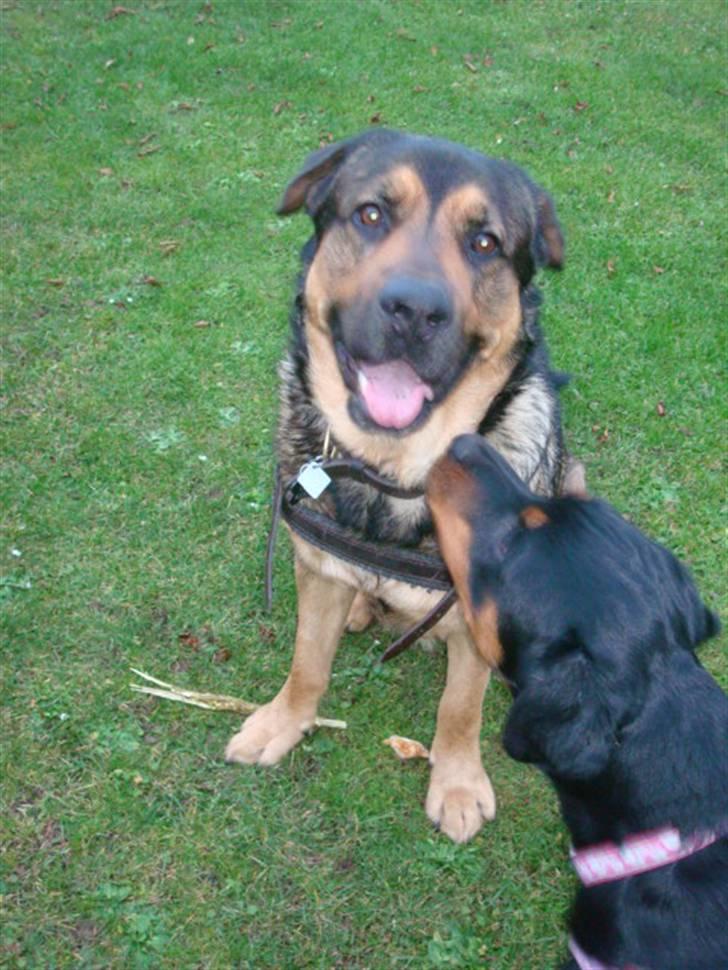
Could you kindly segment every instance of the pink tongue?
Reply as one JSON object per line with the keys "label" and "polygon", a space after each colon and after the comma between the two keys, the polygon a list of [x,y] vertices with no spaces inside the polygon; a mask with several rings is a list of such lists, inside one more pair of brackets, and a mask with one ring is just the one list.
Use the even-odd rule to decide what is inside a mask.
{"label": "pink tongue", "polygon": [[359,386],[360,392],[372,420],[382,427],[401,429],[411,424],[421,411],[425,399],[432,399],[432,389],[422,381],[410,365],[401,359],[377,365],[360,362],[358,366],[359,370]]}

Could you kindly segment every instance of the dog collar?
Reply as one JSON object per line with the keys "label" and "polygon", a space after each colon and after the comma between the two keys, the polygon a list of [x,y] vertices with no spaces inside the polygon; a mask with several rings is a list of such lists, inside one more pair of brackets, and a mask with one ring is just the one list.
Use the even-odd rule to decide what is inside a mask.
{"label": "dog collar", "polygon": [[724,834],[720,831],[709,831],[682,838],[678,830],[669,826],[647,832],[628,836],[620,844],[607,842],[577,850],[571,849],[570,854],[572,863],[583,885],[587,887],[615,881],[663,867],[687,857],[711,845]]}
{"label": "dog collar", "polygon": [[612,964],[606,964],[586,953],[579,945],[573,937],[570,937],[568,943],[569,950],[580,970],[644,970],[633,964],[627,964],[622,967],[618,967]]}
{"label": "dog collar", "polygon": [[[355,536],[330,517],[298,503],[306,496],[315,500],[324,492],[333,479],[347,477],[375,488],[384,494],[401,499],[421,499],[422,492],[402,488],[369,468],[361,461],[349,457],[326,458],[322,455],[304,464],[294,478],[284,484],[279,468],[276,473],[272,520],[267,544],[265,578],[266,607],[270,612],[272,601],[272,578],[273,556],[279,520],[283,518],[293,531],[318,548],[354,565],[399,581],[445,593],[425,616],[388,647],[380,657],[380,662],[386,662],[410,647],[440,620],[455,603],[456,593],[446,566],[439,555],[372,541]],[[324,448],[326,455],[329,439],[328,433]]]}

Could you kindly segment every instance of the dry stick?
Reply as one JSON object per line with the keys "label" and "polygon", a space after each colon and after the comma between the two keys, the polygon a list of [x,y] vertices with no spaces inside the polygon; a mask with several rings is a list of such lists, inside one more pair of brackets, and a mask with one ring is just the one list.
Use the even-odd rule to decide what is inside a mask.
{"label": "dry stick", "polygon": [[[131,668],[132,672],[138,676],[158,686],[150,687],[144,685],[130,684],[131,689],[136,692],[184,703],[206,709],[228,711],[244,714],[249,714],[258,709],[260,705],[227,695],[223,695],[193,691],[167,683],[135,668]],[[336,729],[346,729],[347,725],[345,721],[316,717],[313,724],[317,727],[326,727]]]}

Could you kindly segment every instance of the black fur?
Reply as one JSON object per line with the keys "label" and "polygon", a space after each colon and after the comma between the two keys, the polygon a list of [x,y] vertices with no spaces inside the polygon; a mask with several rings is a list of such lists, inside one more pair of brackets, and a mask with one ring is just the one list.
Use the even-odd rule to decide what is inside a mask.
{"label": "black fur", "polygon": [[[605,502],[572,497],[545,500],[528,491],[502,458],[475,435],[455,440],[449,455],[476,483],[478,500],[472,512],[469,593],[474,609],[489,599],[496,602],[503,671],[515,695],[504,733],[504,744],[511,757],[536,764],[553,780],[574,845],[578,848],[669,825],[686,835],[718,828],[725,835],[711,846],[675,864],[623,880],[578,890],[570,918],[571,933],[586,952],[611,966],[666,970],[726,970],[728,963],[728,699],[698,661],[694,648],[720,630],[717,617],[703,604],[686,569],[667,550],[649,540]],[[545,525],[527,528],[520,516],[525,508],[535,506],[549,518]]]}

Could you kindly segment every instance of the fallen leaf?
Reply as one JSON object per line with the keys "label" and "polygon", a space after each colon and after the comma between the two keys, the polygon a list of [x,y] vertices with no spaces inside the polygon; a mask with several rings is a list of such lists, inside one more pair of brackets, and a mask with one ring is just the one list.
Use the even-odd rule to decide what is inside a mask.
{"label": "fallen leaf", "polygon": [[574,106],[574,111],[579,112],[589,109],[589,103],[585,101],[577,101]]}
{"label": "fallen leaf", "polygon": [[194,325],[195,328],[202,329],[210,327],[211,325],[209,321],[202,319],[195,322]]}
{"label": "fallen leaf", "polygon": [[478,68],[473,62],[473,54],[468,53],[463,56],[463,60],[465,65],[471,72],[476,73],[478,72]]}
{"label": "fallen leaf", "polygon": [[384,740],[383,743],[389,745],[397,756],[403,761],[418,758],[429,759],[429,750],[418,741],[404,737],[393,735]]}
{"label": "fallen leaf", "polygon": [[609,194],[607,199],[608,203],[612,204],[614,203],[616,198],[616,194],[614,190],[612,190]]}
{"label": "fallen leaf", "polygon": [[132,10],[121,5],[116,5],[108,12],[105,18],[107,20],[111,20],[124,15],[135,15],[135,11]]}
{"label": "fallen leaf", "polygon": [[663,417],[667,414],[667,410],[664,403],[659,400],[656,406],[656,411],[658,416]]}
{"label": "fallen leaf", "polygon": [[666,270],[662,267],[654,264],[653,268],[653,272],[657,275],[662,275],[665,271]]}
{"label": "fallen leaf", "polygon": [[410,42],[415,42],[417,38],[404,28],[398,28],[395,32],[395,36],[400,39]]}
{"label": "fallen leaf", "polygon": [[231,659],[232,655],[231,651],[227,648],[223,647],[215,651],[212,657],[213,662],[219,664],[228,662]]}
{"label": "fallen leaf", "polygon": [[60,288],[65,285],[65,280],[61,278],[50,278],[45,281],[48,285]]}
{"label": "fallen leaf", "polygon": [[200,643],[199,638],[190,631],[186,630],[181,633],[178,637],[178,641],[184,646],[195,652],[199,649]]}
{"label": "fallen leaf", "polygon": [[178,241],[170,239],[159,241],[159,247],[163,256],[168,256],[178,251],[181,245]]}
{"label": "fallen leaf", "polygon": [[157,137],[156,132],[151,132],[139,139],[138,144],[140,146],[144,146],[152,140]]}
{"label": "fallen leaf", "polygon": [[277,103],[276,103],[273,109],[273,114],[276,116],[281,114],[285,110],[292,107],[292,101],[285,99]]}
{"label": "fallen leaf", "polygon": [[616,264],[614,260],[609,259],[606,264],[607,268],[607,272],[609,277],[613,277],[616,273],[617,269],[616,268]]}
{"label": "fallen leaf", "polygon": [[145,275],[142,279],[142,283],[151,286],[156,287],[160,287],[162,284],[158,279],[153,276],[149,275]]}
{"label": "fallen leaf", "polygon": [[418,84],[413,89],[413,93],[419,94],[420,93],[424,93],[428,90],[425,86]]}
{"label": "fallen leaf", "polygon": [[371,116],[369,120],[370,124],[379,124],[381,121],[381,112],[378,112]]}
{"label": "fallen leaf", "polygon": [[104,70],[108,70],[112,67],[117,63],[116,59],[112,58],[107,60],[104,64]]}
{"label": "fallen leaf", "polygon": [[158,145],[151,145],[144,148],[137,153],[137,157],[142,158],[148,156],[157,152],[162,148]]}
{"label": "fallen leaf", "polygon": [[98,170],[98,174],[103,177],[108,177],[113,176],[113,169],[109,167],[103,167]]}

